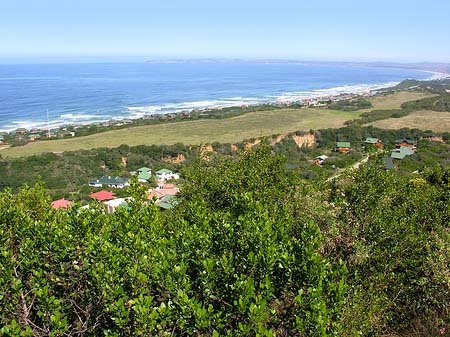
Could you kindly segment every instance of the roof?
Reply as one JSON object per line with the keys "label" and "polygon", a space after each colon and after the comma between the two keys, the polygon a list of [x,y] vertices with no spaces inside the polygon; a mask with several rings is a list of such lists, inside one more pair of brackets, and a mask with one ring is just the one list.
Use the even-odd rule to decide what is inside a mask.
{"label": "roof", "polygon": [[119,199],[114,199],[107,201],[105,201],[104,205],[110,206],[117,209],[121,207],[123,207],[127,209],[129,209],[128,200],[130,198],[117,198]]}
{"label": "roof", "polygon": [[118,176],[102,176],[102,177],[96,180],[89,181],[89,183],[106,184],[124,184],[128,182],[128,179],[123,178]]}
{"label": "roof", "polygon": [[401,153],[404,153],[405,155],[410,156],[410,155],[414,154],[414,150],[408,146],[400,146],[397,151]]}
{"label": "roof", "polygon": [[171,189],[162,189],[158,190],[158,193],[163,196],[170,195],[174,196],[175,195],[178,193],[178,189],[173,188]]}
{"label": "roof", "polygon": [[147,199],[152,200],[154,195],[157,199],[161,199],[165,197],[166,196],[173,196],[177,194],[178,193],[178,189],[174,188],[170,189],[155,189],[151,190],[149,195],[148,195]]}
{"label": "roof", "polygon": [[406,156],[408,156],[414,154],[414,150],[410,147],[406,146],[401,146],[400,148],[393,150],[392,149],[391,157],[395,159],[402,159]]}
{"label": "roof", "polygon": [[150,173],[146,171],[141,171],[138,175],[138,179],[141,180],[146,180],[146,181],[150,179],[151,177],[151,173]]}
{"label": "roof", "polygon": [[313,159],[316,159],[325,160],[329,158],[328,156],[324,155],[319,155],[321,156],[317,156],[317,157]]}
{"label": "roof", "polygon": [[158,171],[156,171],[156,174],[172,174],[174,173],[170,170],[166,169],[162,169]]}
{"label": "roof", "polygon": [[164,209],[170,209],[174,207],[178,204],[178,201],[176,197],[170,195],[166,195],[162,200],[156,203],[157,206]]}
{"label": "roof", "polygon": [[397,159],[399,160],[403,159],[406,155],[406,154],[399,152],[392,152],[390,157],[393,159]]}
{"label": "roof", "polygon": [[165,183],[164,185],[163,183],[163,189],[174,189],[174,184],[169,183]]}
{"label": "roof", "polygon": [[414,150],[410,147],[406,146],[402,146],[397,150],[401,152],[399,153],[404,153],[406,155],[410,155],[414,154]]}
{"label": "roof", "polygon": [[394,141],[395,144],[399,144],[405,142],[409,144],[414,145],[415,143],[415,141],[410,139],[402,138],[400,139],[398,139]]}
{"label": "roof", "polygon": [[51,203],[52,208],[56,209],[61,208],[67,208],[71,206],[72,204],[72,202],[63,198],[61,199],[56,200]]}
{"label": "roof", "polygon": [[103,190],[98,192],[89,194],[89,197],[93,199],[95,199],[99,201],[104,201],[114,199],[115,197],[113,192]]}
{"label": "roof", "polygon": [[137,172],[151,172],[151,169],[147,167],[142,167],[138,169]]}
{"label": "roof", "polygon": [[394,169],[395,167],[394,163],[393,162],[393,158],[389,157],[386,157],[381,160],[383,160],[383,164],[386,170],[387,169]]}
{"label": "roof", "polygon": [[377,138],[367,137],[364,142],[370,144],[375,144],[381,140]]}
{"label": "roof", "polygon": [[351,147],[350,142],[337,142],[336,145],[337,148],[349,148]]}

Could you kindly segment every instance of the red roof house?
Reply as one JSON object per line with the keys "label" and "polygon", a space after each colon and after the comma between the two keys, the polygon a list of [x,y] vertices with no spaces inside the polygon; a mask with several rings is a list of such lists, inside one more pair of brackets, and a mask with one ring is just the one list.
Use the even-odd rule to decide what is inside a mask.
{"label": "red roof house", "polygon": [[57,209],[62,208],[66,209],[70,207],[72,204],[72,202],[64,199],[63,197],[62,199],[56,200],[51,203],[52,208]]}
{"label": "red roof house", "polygon": [[178,189],[174,188],[170,188],[172,189],[155,189],[151,191],[147,198],[149,200],[153,200],[154,195],[155,196],[157,200],[162,199],[164,196],[169,195],[174,196],[178,193]]}
{"label": "red roof house", "polygon": [[104,201],[111,200],[115,198],[115,194],[113,192],[107,191],[102,190],[102,191],[97,192],[89,194],[89,197],[93,199],[95,199],[99,201]]}

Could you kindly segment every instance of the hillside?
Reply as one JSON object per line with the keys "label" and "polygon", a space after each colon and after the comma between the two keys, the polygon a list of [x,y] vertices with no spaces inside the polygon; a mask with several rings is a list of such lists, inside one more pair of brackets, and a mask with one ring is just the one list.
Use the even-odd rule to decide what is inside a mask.
{"label": "hillside", "polygon": [[[222,119],[207,119],[139,126],[103,132],[87,136],[57,140],[39,141],[22,146],[0,149],[0,155],[10,157],[28,156],[46,152],[60,153],[66,151],[86,150],[103,147],[113,148],[125,144],[130,146],[143,145],[169,145],[177,143],[182,143],[188,145],[196,145],[215,142],[226,143],[240,142],[247,139],[301,130],[336,128],[343,126],[346,121],[358,119],[361,113],[368,109],[357,111],[343,111],[317,107],[315,108],[273,108],[269,110],[259,110],[245,113],[239,116]],[[374,110],[385,109],[399,109],[402,103],[433,96],[429,93],[419,92],[399,92],[368,99],[372,102]]]}

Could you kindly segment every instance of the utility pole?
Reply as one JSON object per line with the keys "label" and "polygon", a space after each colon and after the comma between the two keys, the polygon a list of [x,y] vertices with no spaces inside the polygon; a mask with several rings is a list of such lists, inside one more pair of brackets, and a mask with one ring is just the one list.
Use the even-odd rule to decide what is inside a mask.
{"label": "utility pole", "polygon": [[50,138],[50,131],[49,116],[49,112],[47,108],[47,120],[48,134],[48,138]]}

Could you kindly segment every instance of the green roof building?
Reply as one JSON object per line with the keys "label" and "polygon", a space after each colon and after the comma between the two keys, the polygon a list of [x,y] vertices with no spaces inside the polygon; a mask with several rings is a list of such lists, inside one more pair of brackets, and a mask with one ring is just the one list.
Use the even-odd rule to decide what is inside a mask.
{"label": "green roof building", "polygon": [[142,182],[146,182],[150,180],[151,178],[151,172],[143,171],[138,174],[138,181]]}
{"label": "green roof building", "polygon": [[375,144],[379,142],[380,140],[377,138],[367,137],[364,142],[368,144]]}
{"label": "green roof building", "polygon": [[414,151],[412,147],[404,146],[402,146],[398,149],[400,153],[404,153],[406,155],[410,155],[414,154]]}
{"label": "green roof building", "polygon": [[416,142],[414,140],[404,138],[398,139],[397,139],[393,142],[398,145],[401,144],[406,144],[411,146],[416,145]]}
{"label": "green roof building", "polygon": [[176,197],[172,195],[165,195],[160,201],[156,203],[157,206],[164,210],[166,210],[171,209],[177,205],[178,205],[178,201]]}
{"label": "green roof building", "polygon": [[123,178],[118,176],[102,176],[102,177],[96,180],[89,181],[89,186],[94,187],[102,187],[103,185],[107,185],[108,187],[117,188],[123,188],[127,186],[129,186],[128,179]]}
{"label": "green roof building", "polygon": [[337,142],[336,145],[337,148],[351,148],[350,142]]}
{"label": "green roof building", "polygon": [[166,169],[161,169],[155,172],[157,173],[155,174],[160,175],[167,174],[171,174],[174,173],[170,170]]}
{"label": "green roof building", "polygon": [[402,160],[406,155],[406,154],[398,152],[392,152],[390,158],[398,160]]}
{"label": "green roof building", "polygon": [[151,172],[151,169],[147,167],[142,167],[138,169],[137,172]]}
{"label": "green roof building", "polygon": [[409,156],[414,154],[414,150],[412,147],[406,146],[401,146],[400,148],[393,150],[392,149],[391,158],[399,160],[403,159],[404,157]]}

